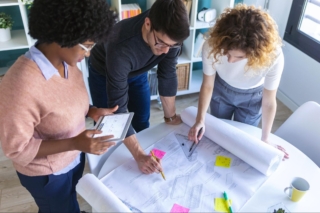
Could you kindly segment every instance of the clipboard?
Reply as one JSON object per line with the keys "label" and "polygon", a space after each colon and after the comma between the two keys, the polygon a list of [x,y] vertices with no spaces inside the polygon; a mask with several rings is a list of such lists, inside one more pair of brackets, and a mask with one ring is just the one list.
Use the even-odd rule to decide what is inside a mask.
{"label": "clipboard", "polygon": [[130,113],[123,113],[113,114],[102,116],[99,119],[96,124],[94,128],[102,131],[102,133],[93,135],[94,138],[97,137],[105,136],[110,135],[114,135],[114,137],[106,141],[107,142],[113,141],[117,142],[118,141],[122,141],[125,137],[127,133],[129,127],[134,114],[133,112],[128,112]]}

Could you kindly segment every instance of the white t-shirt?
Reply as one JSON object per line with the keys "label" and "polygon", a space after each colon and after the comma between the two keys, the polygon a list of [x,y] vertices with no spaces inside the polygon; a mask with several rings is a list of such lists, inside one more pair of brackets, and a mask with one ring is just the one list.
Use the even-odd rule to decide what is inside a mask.
{"label": "white t-shirt", "polygon": [[240,89],[249,89],[264,85],[264,88],[270,90],[274,90],[278,88],[283,70],[284,64],[284,58],[283,53],[280,47],[278,51],[277,57],[271,66],[257,73],[249,69],[246,72],[245,67],[248,61],[247,59],[243,59],[234,63],[228,63],[228,57],[224,55],[218,57],[218,61],[213,65],[214,60],[212,55],[208,58],[210,51],[211,50],[207,41],[203,45],[202,53],[203,67],[203,73],[207,75],[213,75],[217,72],[221,78],[231,86]]}

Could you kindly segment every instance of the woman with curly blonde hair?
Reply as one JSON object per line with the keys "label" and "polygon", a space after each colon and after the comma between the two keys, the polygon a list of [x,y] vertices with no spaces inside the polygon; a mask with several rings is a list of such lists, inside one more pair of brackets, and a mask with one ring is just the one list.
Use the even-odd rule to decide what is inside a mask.
{"label": "woman with curly blonde hair", "polygon": [[[189,132],[189,139],[196,142],[204,135],[204,124],[205,114],[210,103],[211,114],[218,118],[231,119],[252,125],[257,126],[262,118],[262,133],[261,140],[267,143],[276,111],[276,93],[279,85],[284,64],[284,59],[281,47],[282,43],[277,30],[277,26],[275,22],[268,13],[253,6],[248,6],[239,4],[233,8],[226,9],[217,20],[214,26],[209,32],[208,37],[203,47],[202,53],[203,65],[203,80],[200,92],[197,117],[194,125]],[[201,134],[197,138],[198,132],[203,127]],[[276,146],[280,150],[285,151],[282,147]],[[288,158],[287,152],[285,157]]]}

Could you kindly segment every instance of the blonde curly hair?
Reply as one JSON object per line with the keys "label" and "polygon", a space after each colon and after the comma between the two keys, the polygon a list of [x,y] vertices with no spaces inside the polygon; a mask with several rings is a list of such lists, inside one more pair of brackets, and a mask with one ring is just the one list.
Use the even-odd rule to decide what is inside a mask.
{"label": "blonde curly hair", "polygon": [[260,70],[271,65],[275,59],[277,55],[276,49],[282,45],[282,41],[278,33],[277,26],[275,22],[270,15],[266,12],[253,6],[248,6],[244,4],[238,4],[233,8],[226,8],[217,20],[214,26],[210,30],[208,34],[208,43],[211,49],[209,56],[213,55],[215,63],[218,61],[218,56],[226,55],[229,50],[240,50],[245,52],[248,62],[245,69]]}

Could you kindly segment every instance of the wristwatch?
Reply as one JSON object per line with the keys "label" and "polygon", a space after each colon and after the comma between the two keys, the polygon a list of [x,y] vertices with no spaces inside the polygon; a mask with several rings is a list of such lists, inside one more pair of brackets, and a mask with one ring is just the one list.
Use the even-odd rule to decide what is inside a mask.
{"label": "wristwatch", "polygon": [[164,117],[165,122],[167,123],[172,121],[176,119],[176,112],[172,117],[168,118]]}

